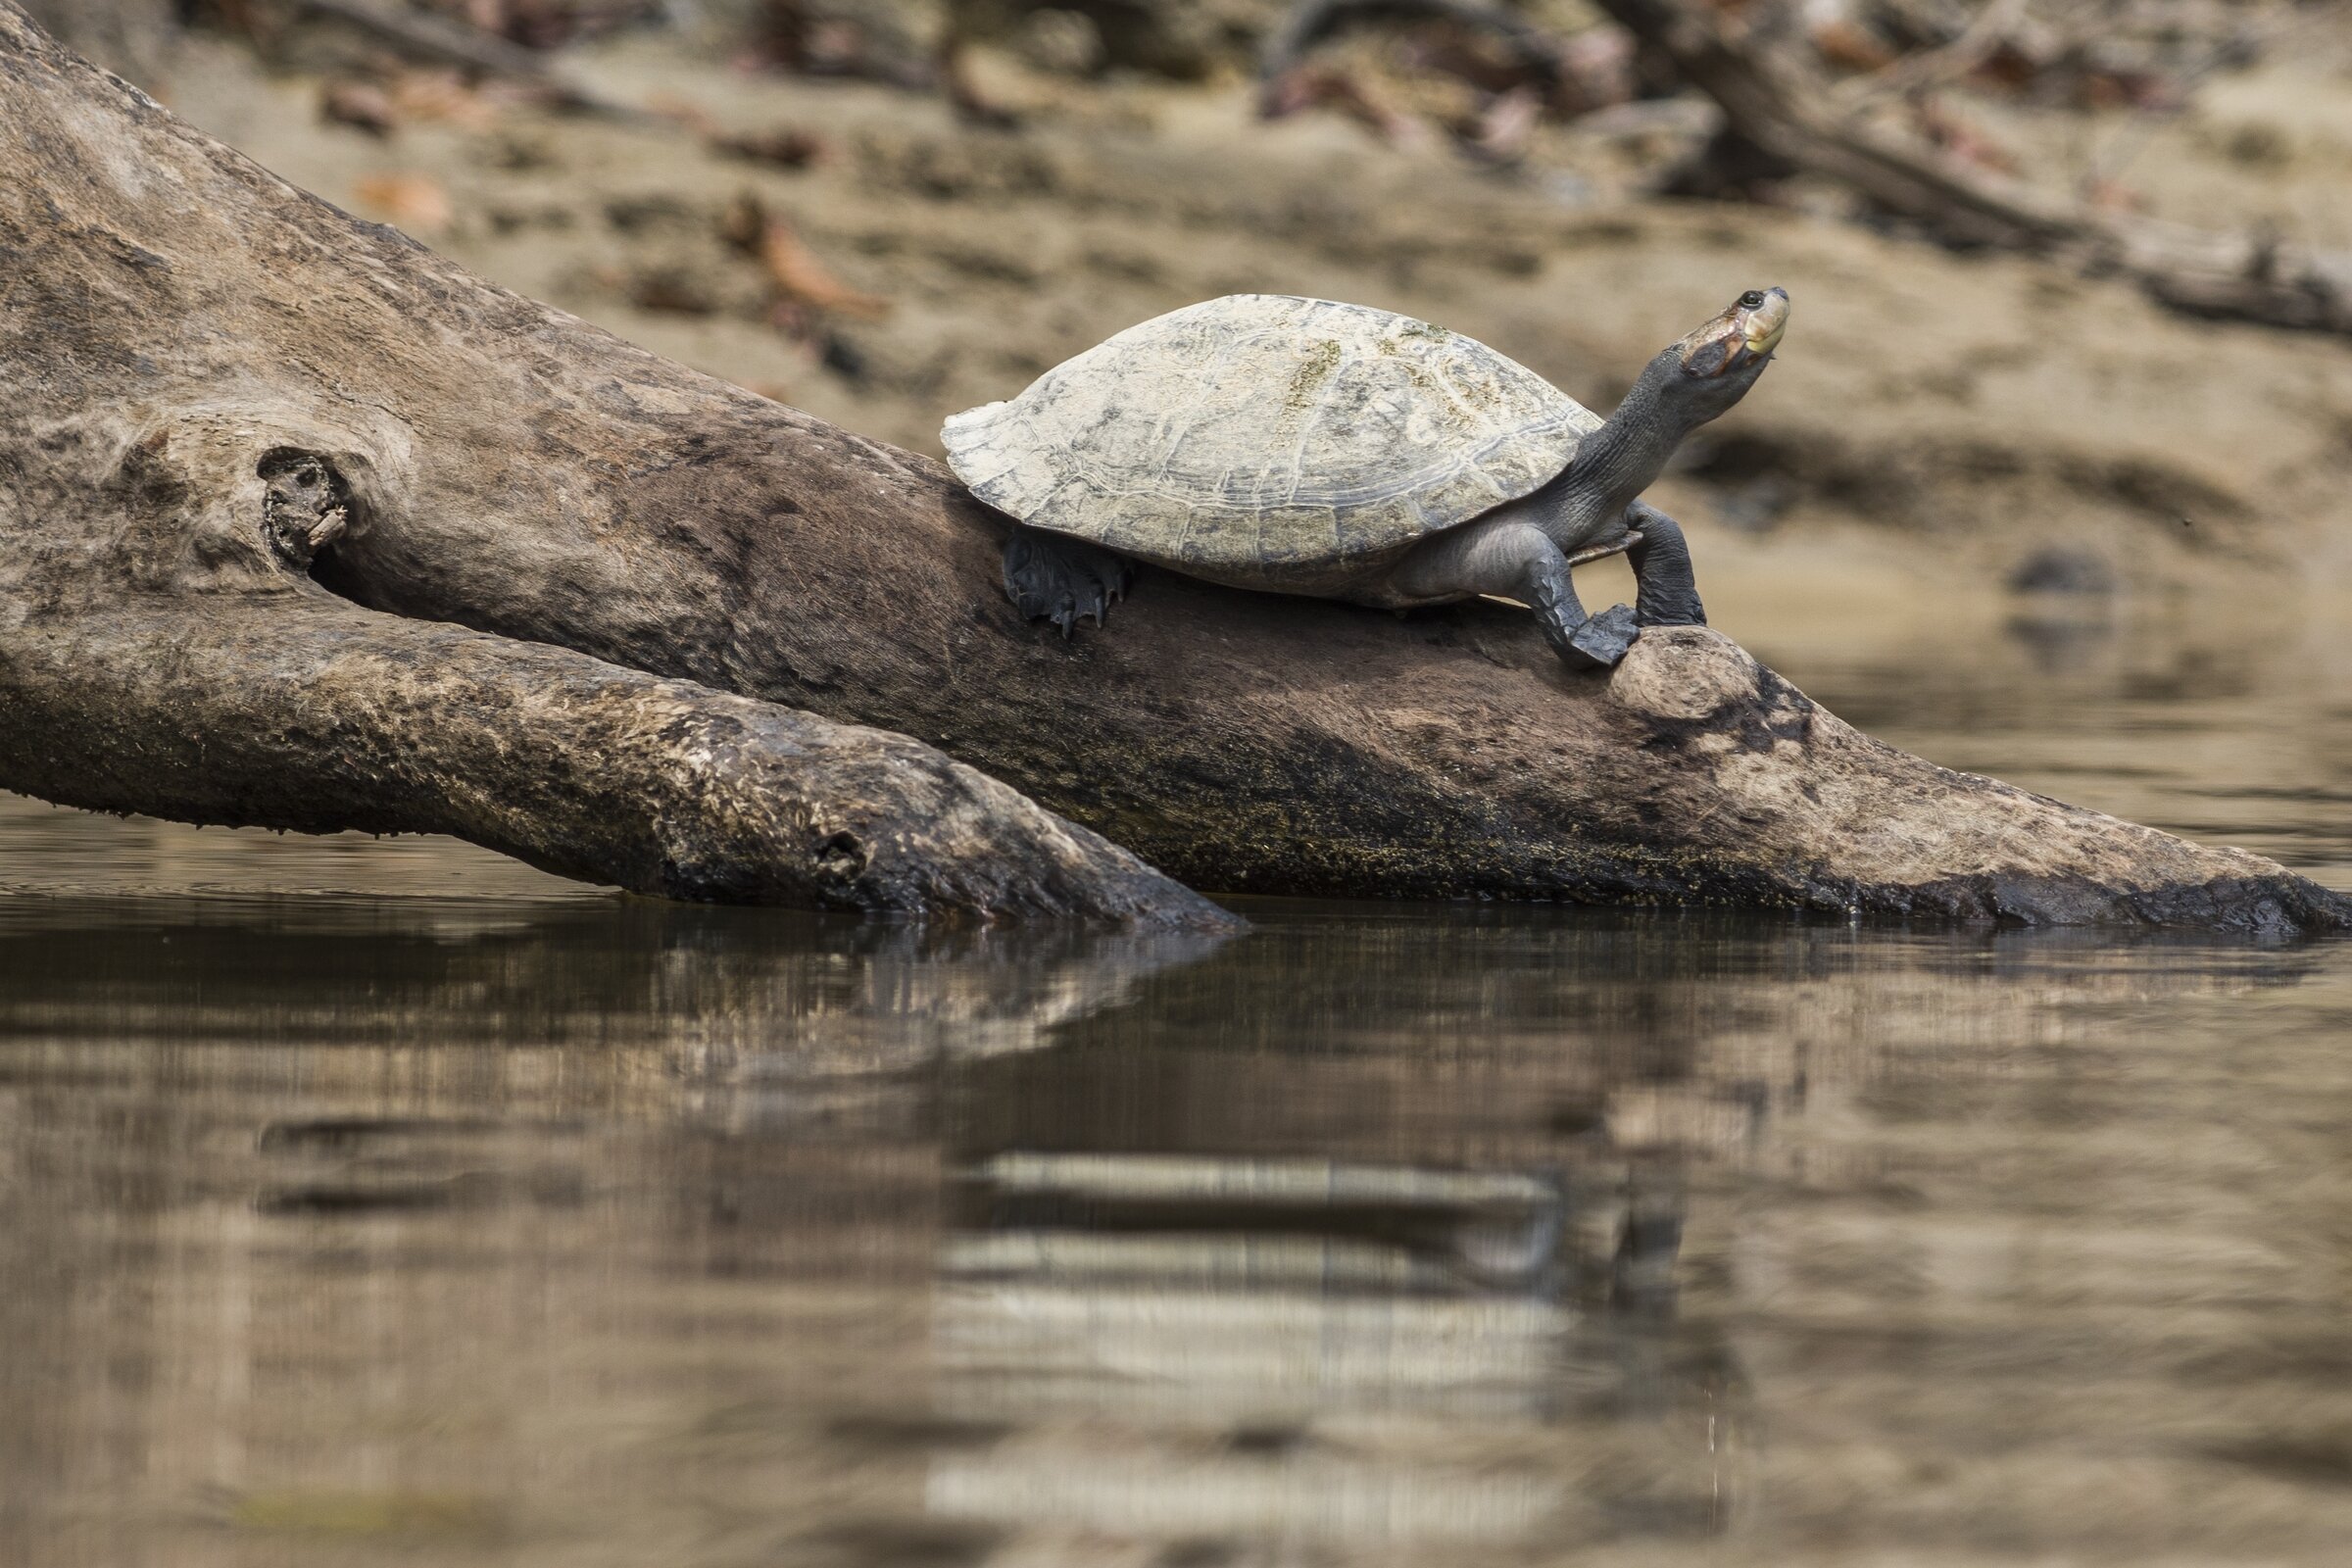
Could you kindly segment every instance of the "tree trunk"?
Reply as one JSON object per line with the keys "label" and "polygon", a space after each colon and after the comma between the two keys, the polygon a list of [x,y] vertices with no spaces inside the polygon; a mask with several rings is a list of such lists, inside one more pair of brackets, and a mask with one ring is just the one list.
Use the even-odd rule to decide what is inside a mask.
{"label": "tree trunk", "polygon": [[[2352,924],[2352,904],[2251,855],[2206,848],[1929,764],[1865,739],[1703,628],[1648,633],[1613,675],[1566,674],[1523,614],[1481,605],[1406,620],[1350,607],[1239,593],[1153,573],[1106,628],[1067,642],[1015,616],[997,586],[1001,523],[935,466],[662,361],[297,192],[42,41],[0,0],[0,700],[40,720],[9,724],[0,784],[73,802],[196,817],[452,830],[579,871],[671,891],[800,898],[821,882],[829,833],[793,836],[794,870],[715,870],[774,843],[716,807],[693,874],[664,880],[632,818],[660,816],[665,767],[733,765],[627,710],[639,702],[745,724],[762,758],[731,798],[796,790],[815,816],[837,777],[793,771],[796,726],[887,725],[987,771],[1197,885],[1229,892],[1693,902],[2067,920],[2129,919],[2297,929]],[[1004,906],[1151,906],[1141,868],[1017,798],[952,774],[1004,856],[1056,846],[1067,876]],[[184,706],[200,688],[209,726],[244,732],[231,763],[190,747]],[[859,775],[868,790],[955,765],[913,747]],[[537,725],[556,760],[496,749],[509,723]],[[185,673],[143,653],[178,637],[203,651]],[[889,805],[909,823],[939,791],[909,786]],[[415,620],[452,622],[513,641],[469,640]],[[273,614],[280,623],[256,653],[242,639]]]}

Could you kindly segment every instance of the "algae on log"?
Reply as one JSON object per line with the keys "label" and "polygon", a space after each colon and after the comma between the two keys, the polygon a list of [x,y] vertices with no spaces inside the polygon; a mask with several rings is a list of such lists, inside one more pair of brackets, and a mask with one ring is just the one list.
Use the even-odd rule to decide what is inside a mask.
{"label": "algae on log", "polygon": [[[98,628],[148,602],[176,613],[298,606],[374,659],[424,618],[578,653],[603,680],[636,670],[746,697],[817,714],[790,721],[901,729],[1203,887],[1230,892],[1679,902],[2030,919],[2156,921],[2285,931],[2352,927],[2352,904],[2251,855],[2209,849],[1929,764],[1856,735],[1709,631],[1650,632],[1613,675],[1566,674],[1523,614],[1475,605],[1407,620],[1345,606],[1235,592],[1155,573],[1106,629],[1068,642],[1018,619],[997,586],[1002,524],[937,466],[664,362],[553,310],[486,285],[402,237],[305,196],[41,40],[0,0],[0,246],[11,279],[0,330],[0,698],[24,710],[29,684],[49,679],[71,717],[76,662],[122,658]],[[204,798],[201,756],[168,780],[148,777],[126,733],[102,806],[331,825],[353,770],[325,765],[336,737],[280,718],[224,645],[213,712],[256,729],[249,760],[289,749],[273,800]],[[455,812],[451,775],[386,749],[363,823],[453,829],[560,861],[482,821],[511,803],[487,788]],[[437,759],[476,744],[435,704],[403,709],[402,745]],[[74,801],[82,770],[33,767],[11,721],[0,783]],[[547,653],[489,641],[478,654],[523,710]],[[168,713],[170,695],[123,668],[121,700]],[[546,831],[551,810],[524,792],[511,808]],[[1096,840],[1066,852],[1115,883]],[[592,754],[595,724],[565,732]]]}

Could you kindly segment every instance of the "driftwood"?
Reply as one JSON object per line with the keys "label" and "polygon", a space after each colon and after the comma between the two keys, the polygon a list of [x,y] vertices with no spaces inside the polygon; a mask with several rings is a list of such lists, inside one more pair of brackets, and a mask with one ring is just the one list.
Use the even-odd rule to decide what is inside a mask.
{"label": "driftwood", "polygon": [[[260,11],[247,2],[222,6],[222,19],[264,37],[275,29],[262,24],[266,15],[279,24],[308,17],[339,22],[411,60],[504,79],[524,86],[555,107],[614,118],[653,120],[653,116],[604,98],[566,75],[548,56],[452,17],[416,10],[400,0],[281,0]],[[180,14],[188,8],[174,0],[30,0],[22,7],[57,40],[152,87],[168,76],[170,61],[181,29]]]}
{"label": "driftwood", "polygon": [[[2352,905],[2250,854],[2207,848],[1923,762],[1860,736],[1704,628],[1646,634],[1613,675],[1567,675],[1523,613],[1482,604],[1409,618],[1148,576],[1107,627],[1067,642],[1015,616],[998,586],[1001,524],[937,466],[679,368],[552,310],[485,285],[410,241],[303,195],[48,43],[0,0],[0,784],[64,802],[211,820],[451,831],[578,872],[684,894],[1202,915],[1127,857],[939,756],[976,766],[1199,886],[1221,891],[1709,903],[2057,920],[2177,921],[2285,932],[2352,925]],[[934,861],[951,889],[890,897],[858,878],[916,889]],[[963,827],[922,838],[939,801],[956,801]],[[887,877],[857,865],[903,844]]]}
{"label": "driftwood", "polygon": [[1672,63],[1680,76],[1716,101],[1735,139],[1788,167],[1838,181],[1888,213],[1913,220],[1949,241],[2053,254],[2090,270],[2130,275],[2158,300],[2184,311],[2285,327],[2352,333],[2352,256],[2313,251],[2281,242],[2276,235],[2215,233],[2099,210],[1956,159],[1837,107],[1838,97],[1769,48],[1730,36],[1719,12],[1690,0],[1595,0],[1600,9]]}
{"label": "driftwood", "polygon": [[605,98],[570,78],[540,53],[452,18],[407,8],[387,0],[296,0],[295,12],[339,21],[418,61],[504,78],[529,87],[558,107],[618,119],[651,120],[651,115]]}
{"label": "driftwood", "polygon": [[[1630,51],[1620,56],[1614,29],[1595,29],[1569,41],[1558,40],[1505,7],[1483,0],[1298,0],[1266,37],[1257,60],[1258,113],[1274,120],[1317,102],[1338,108],[1394,144],[1408,145],[1424,132],[1420,122],[1379,102],[1350,72],[1308,65],[1307,51],[1326,39],[1363,27],[1402,22],[1434,22],[1450,42],[1429,62],[1480,89],[1487,103],[1471,122],[1451,127],[1461,152],[1482,162],[1505,166],[1519,160],[1538,122],[1547,115],[1567,120],[1624,100],[1633,90]],[[1473,38],[1494,47],[1494,54],[1462,46]]]}

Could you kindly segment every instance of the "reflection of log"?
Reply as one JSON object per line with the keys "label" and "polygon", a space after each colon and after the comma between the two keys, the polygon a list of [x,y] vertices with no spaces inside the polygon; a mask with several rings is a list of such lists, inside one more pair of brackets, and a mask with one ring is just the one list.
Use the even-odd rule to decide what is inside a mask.
{"label": "reflection of log", "polygon": [[[426,1041],[447,1052],[555,1047],[644,1057],[609,1077],[665,1120],[683,1094],[703,1099],[806,1089],[811,1082],[913,1076],[1040,1049],[1080,1019],[1125,1006],[1149,976],[1198,961],[1222,945],[1213,933],[843,920],[784,913],[759,919],[659,901],[563,897],[532,902],[419,898],[266,900],[178,895],[121,897],[11,892],[0,926],[0,1048],[67,1038],[104,1047],[109,1062],[137,1062],[172,1039],[222,1041],[265,1052],[330,1040],[338,1046]],[[78,1063],[98,1083],[108,1071],[93,1054]],[[0,1076],[23,1065],[0,1054]]]}
{"label": "reflection of log", "polygon": [[2289,327],[2352,333],[2352,257],[2302,250],[2261,235],[2215,234],[2089,209],[1989,171],[1968,166],[1857,118],[1832,114],[1824,88],[1797,80],[1794,72],[1766,49],[1744,47],[1727,36],[1714,14],[1689,0],[1598,0],[1602,10],[1672,61],[1682,76],[1718,103],[1733,133],[1790,167],[1838,181],[1889,212],[1917,221],[1955,242],[2060,254],[2095,270],[2124,271],[2160,300],[2182,310]]}
{"label": "reflection of log", "polygon": [[[292,824],[448,827],[579,869],[656,864],[574,843],[660,826],[578,819],[616,811],[656,762],[616,790],[596,769],[629,667],[917,735],[1211,888],[1268,891],[1715,902],[2069,919],[2125,918],[2297,928],[2352,920],[2347,905],[2257,857],[2208,849],[1932,766],[1863,739],[1704,630],[1647,636],[1613,678],[1565,676],[1523,614],[1481,606],[1411,619],[1153,577],[1108,628],[1066,643],[1014,617],[998,588],[998,525],[935,466],[702,377],[476,280],[413,244],[306,198],[41,42],[0,2],[0,238],[12,261],[0,345],[0,710],[42,715],[0,748],[0,781],[72,802]],[[869,777],[894,810],[960,790],[992,875],[964,885],[991,906],[1200,912],[1103,845],[913,749]],[[756,758],[655,735],[702,768],[782,777],[783,718],[746,727]],[[367,606],[592,655],[466,641],[336,603],[295,567],[316,548],[318,577]],[[698,844],[739,844],[725,790],[695,789],[679,806]],[[710,724],[740,710],[712,691],[661,690]],[[409,682],[469,683],[464,704],[405,702]],[[820,821],[793,854],[833,854],[836,828]],[[184,674],[151,657],[175,634],[190,645]],[[274,614],[267,657],[243,663],[244,639]],[[373,793],[339,813],[362,766]],[[366,667],[337,685],[331,650]],[[859,731],[841,746],[899,747]]]}

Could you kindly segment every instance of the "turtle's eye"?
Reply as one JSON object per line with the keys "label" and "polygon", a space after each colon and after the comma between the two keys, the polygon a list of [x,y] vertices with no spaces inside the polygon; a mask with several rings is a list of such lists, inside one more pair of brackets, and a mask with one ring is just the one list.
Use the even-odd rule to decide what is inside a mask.
{"label": "turtle's eye", "polygon": [[1751,290],[1742,294],[1738,302],[1741,308],[1750,309],[1760,308],[1766,302],[1766,294],[1761,291]]}

